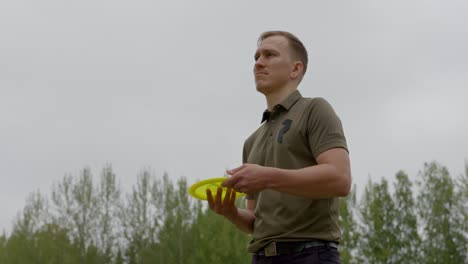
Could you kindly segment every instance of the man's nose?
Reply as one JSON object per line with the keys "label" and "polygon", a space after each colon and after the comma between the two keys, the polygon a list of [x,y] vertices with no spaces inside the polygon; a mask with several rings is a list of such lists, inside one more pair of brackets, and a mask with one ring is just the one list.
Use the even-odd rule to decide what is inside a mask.
{"label": "man's nose", "polygon": [[265,67],[265,65],[263,60],[261,57],[257,59],[254,65],[254,69],[260,69]]}

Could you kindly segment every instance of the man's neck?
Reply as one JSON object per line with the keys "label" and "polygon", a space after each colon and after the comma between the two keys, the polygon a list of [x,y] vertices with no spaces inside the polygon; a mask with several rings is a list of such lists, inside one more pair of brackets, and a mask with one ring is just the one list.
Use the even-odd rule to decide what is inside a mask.
{"label": "man's neck", "polygon": [[267,103],[267,107],[268,111],[272,112],[274,107],[283,101],[290,95],[295,91],[297,90],[297,86],[292,86],[290,87],[285,87],[274,92],[269,94],[265,95]]}

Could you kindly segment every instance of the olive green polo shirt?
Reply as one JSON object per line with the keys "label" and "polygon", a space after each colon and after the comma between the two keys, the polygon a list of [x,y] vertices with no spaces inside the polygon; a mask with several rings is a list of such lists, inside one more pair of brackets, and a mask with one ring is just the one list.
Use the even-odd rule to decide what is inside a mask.
{"label": "olive green polo shirt", "polygon": [[[327,150],[334,148],[342,148],[347,149],[346,141],[340,120],[328,102],[322,98],[303,98],[297,89],[286,100],[275,106],[272,112],[264,112],[261,126],[245,141],[243,152],[243,162],[285,169],[300,169],[305,167],[317,165],[316,159],[318,155]],[[315,239],[331,241],[337,241],[340,237],[340,229],[338,225],[338,213],[339,203],[338,198],[324,199],[312,199],[279,192],[270,189],[266,189],[247,198],[256,200],[254,210],[256,217],[251,241],[248,248],[249,252],[256,252],[272,241],[301,241]]]}

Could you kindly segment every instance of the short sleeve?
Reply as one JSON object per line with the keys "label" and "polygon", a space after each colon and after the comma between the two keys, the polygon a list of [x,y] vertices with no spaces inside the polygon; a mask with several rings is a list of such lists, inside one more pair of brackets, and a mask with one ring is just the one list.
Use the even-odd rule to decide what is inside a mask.
{"label": "short sleeve", "polygon": [[308,125],[308,130],[307,128],[309,147],[315,159],[324,151],[334,148],[343,148],[348,151],[346,140],[341,121],[330,104],[324,98],[315,98],[311,100],[309,112]]}

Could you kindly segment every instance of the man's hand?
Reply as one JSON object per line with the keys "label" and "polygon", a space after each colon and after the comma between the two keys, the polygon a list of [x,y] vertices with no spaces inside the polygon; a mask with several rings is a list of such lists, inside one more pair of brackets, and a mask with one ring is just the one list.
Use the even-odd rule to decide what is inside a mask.
{"label": "man's hand", "polygon": [[250,235],[253,232],[255,217],[253,210],[254,202],[253,200],[248,200],[247,205],[247,209],[240,209],[236,207],[235,202],[236,197],[236,193],[233,189],[229,188],[226,191],[225,199],[221,199],[223,190],[220,186],[217,190],[216,197],[213,197],[210,189],[207,189],[206,192],[210,209],[218,214],[223,216],[236,226],[240,230]]}
{"label": "man's hand", "polygon": [[230,188],[227,189],[225,196],[223,200],[221,199],[222,195],[222,188],[218,186],[217,192],[214,198],[210,189],[207,189],[206,192],[210,209],[218,214],[223,216],[228,219],[233,220],[237,217],[238,213],[237,207],[234,202],[236,198],[236,192]]}
{"label": "man's hand", "polygon": [[268,176],[273,168],[260,166],[255,164],[248,164],[246,163],[237,168],[231,170],[227,170],[227,173],[232,176],[223,182],[222,186],[231,188],[239,192],[250,193],[254,193],[259,192],[266,188]]}

